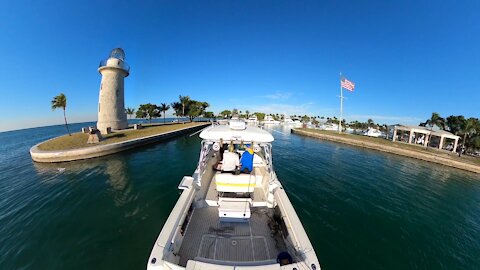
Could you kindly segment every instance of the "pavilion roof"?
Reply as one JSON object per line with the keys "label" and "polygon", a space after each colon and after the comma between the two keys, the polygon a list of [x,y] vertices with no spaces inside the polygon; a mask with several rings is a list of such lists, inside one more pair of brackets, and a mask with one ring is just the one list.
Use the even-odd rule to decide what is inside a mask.
{"label": "pavilion roof", "polygon": [[431,131],[427,128],[422,126],[399,125],[395,125],[395,129],[400,130],[412,131],[427,134],[431,134],[432,136],[445,137],[455,139],[460,138],[460,137],[449,132],[444,130],[435,130]]}

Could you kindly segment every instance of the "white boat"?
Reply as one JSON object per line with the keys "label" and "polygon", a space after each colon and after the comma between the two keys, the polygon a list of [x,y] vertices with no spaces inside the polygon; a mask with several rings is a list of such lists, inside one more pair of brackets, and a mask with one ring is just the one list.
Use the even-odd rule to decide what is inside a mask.
{"label": "white boat", "polygon": [[322,125],[318,128],[322,130],[333,131],[338,131],[339,128],[338,124],[332,123],[326,123]]}
{"label": "white boat", "polygon": [[259,123],[258,119],[256,115],[253,115],[251,116],[247,119],[244,121],[248,124],[246,125],[258,126],[259,124]]}
{"label": "white boat", "polygon": [[218,119],[217,122],[218,124],[223,125],[228,125],[229,121],[229,119]]}
{"label": "white boat", "polygon": [[283,121],[280,123],[284,125],[289,125],[289,126],[291,125],[297,127],[298,127],[302,126],[302,123],[300,121],[291,119],[289,116],[285,115]]}
{"label": "white boat", "polygon": [[[301,269],[320,269],[319,262],[312,245],[282,185],[277,178],[272,162],[272,147],[271,143],[274,139],[270,133],[258,127],[248,126],[243,122],[231,121],[229,125],[217,125],[206,128],[199,134],[202,139],[200,156],[197,168],[192,176],[185,176],[178,187],[182,192],[156,240],[147,264],[147,269],[167,269],[178,270],[182,269],[249,270],[263,269],[272,270]],[[253,161],[252,172],[238,174],[222,171],[220,167],[227,163],[227,157],[237,156],[232,152],[223,152],[226,144],[230,144],[240,153],[244,151],[243,146],[249,144],[252,149],[248,152]],[[225,163],[218,167],[222,155]]]}
{"label": "white boat", "polygon": [[277,125],[281,123],[279,121],[275,120],[274,119],[271,115],[266,115],[264,120],[260,122],[265,125],[265,124],[268,125]]}
{"label": "white boat", "polygon": [[364,133],[365,136],[375,137],[379,137],[383,136],[383,133],[377,129],[371,128],[367,128],[369,129],[365,132]]}

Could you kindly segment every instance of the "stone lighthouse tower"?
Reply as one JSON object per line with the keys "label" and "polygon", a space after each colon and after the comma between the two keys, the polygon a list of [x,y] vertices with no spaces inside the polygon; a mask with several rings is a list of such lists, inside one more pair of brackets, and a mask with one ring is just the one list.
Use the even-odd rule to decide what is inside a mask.
{"label": "stone lighthouse tower", "polygon": [[107,133],[107,128],[114,130],[124,129],[128,126],[124,103],[124,78],[128,76],[130,67],[128,65],[125,61],[125,54],[122,48],[117,48],[112,50],[108,58],[100,62],[98,70],[101,73],[102,77],[100,88],[98,111],[98,117],[97,128],[103,134]]}

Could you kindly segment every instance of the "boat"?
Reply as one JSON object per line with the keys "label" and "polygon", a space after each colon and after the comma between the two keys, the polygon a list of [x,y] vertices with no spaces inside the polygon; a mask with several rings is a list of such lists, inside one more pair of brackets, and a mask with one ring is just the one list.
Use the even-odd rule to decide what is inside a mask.
{"label": "boat", "polygon": [[339,129],[339,128],[338,124],[332,123],[325,123],[323,124],[318,128],[322,130],[333,131],[338,131]]}
{"label": "boat", "polygon": [[256,115],[252,115],[247,119],[245,121],[247,124],[248,125],[258,126],[259,124],[259,123],[258,119]]}
{"label": "boat", "polygon": [[217,119],[217,124],[224,125],[228,125],[229,121],[229,119]]}
{"label": "boat", "polygon": [[379,137],[383,136],[383,133],[377,129],[373,128],[368,128],[368,130],[364,132],[365,137],[366,136],[375,137]]}
{"label": "boat", "polygon": [[290,125],[288,126],[292,125],[296,127],[301,127],[302,125],[302,123],[300,121],[291,119],[289,116],[285,115],[284,114],[284,118],[282,122],[280,123],[284,125]]}
{"label": "boat", "polygon": [[276,120],[274,120],[274,118],[270,115],[266,115],[264,120],[260,122],[265,125],[276,125],[280,124],[280,122]]}
{"label": "boat", "polygon": [[[202,269],[228,270],[241,269],[255,270],[260,269],[274,270],[289,269],[320,269],[318,258],[299,218],[275,172],[272,162],[272,143],[275,139],[267,130],[254,126],[249,126],[244,122],[230,121],[229,125],[213,125],[203,130],[199,135],[202,139],[200,155],[197,167],[192,176],[184,176],[178,187],[182,192],[153,246],[147,265],[148,270],[161,269],[187,270]],[[226,159],[246,151],[253,156],[252,169],[250,173],[226,172]]]}

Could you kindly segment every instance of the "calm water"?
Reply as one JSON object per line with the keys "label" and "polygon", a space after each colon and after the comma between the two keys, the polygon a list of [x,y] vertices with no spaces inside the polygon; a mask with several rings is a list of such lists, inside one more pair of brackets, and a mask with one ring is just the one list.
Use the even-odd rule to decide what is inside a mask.
{"label": "calm water", "polygon": [[[277,173],[288,193],[311,239],[324,269],[480,269],[480,176],[428,163],[373,151],[291,135],[287,129],[279,128],[272,132],[275,137],[273,158]],[[28,153],[29,148],[36,143],[64,133],[64,126],[40,128],[0,133],[0,251],[0,269],[144,269],[152,246],[179,194],[176,187],[183,175],[190,175],[195,169],[199,151],[200,138],[187,136],[135,150],[92,160],[47,165],[32,163]],[[87,124],[76,124],[71,129],[76,130]]]}

